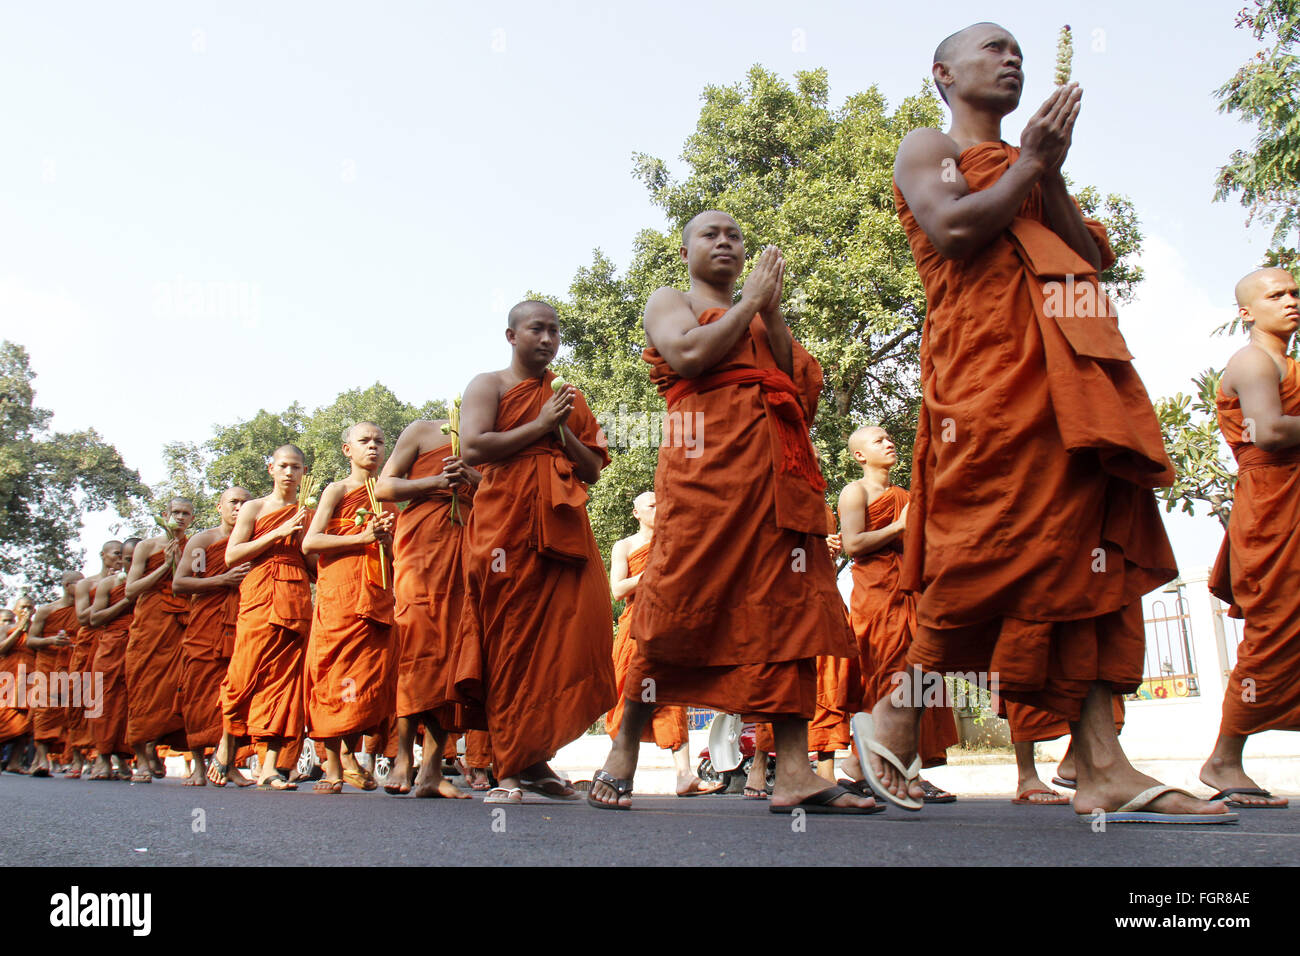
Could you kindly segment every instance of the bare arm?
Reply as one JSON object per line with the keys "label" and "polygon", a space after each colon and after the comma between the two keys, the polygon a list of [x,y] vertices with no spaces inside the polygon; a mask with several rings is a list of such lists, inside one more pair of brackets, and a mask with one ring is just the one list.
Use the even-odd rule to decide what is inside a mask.
{"label": "bare arm", "polygon": [[353,535],[334,535],[326,532],[330,520],[348,491],[342,482],[334,482],[329,485],[321,497],[320,504],[303,539],[302,550],[305,555],[316,555],[347,550],[356,550],[377,541],[383,544],[391,544],[391,530],[396,517],[388,512],[367,519],[361,532]]}
{"label": "bare arm", "polygon": [[165,558],[158,568],[146,573],[148,560],[157,549],[157,540],[152,540],[134,548],[131,566],[129,570],[125,588],[126,597],[134,601],[143,595],[157,588],[165,578],[170,578],[178,549],[180,544],[174,540],[167,540],[165,547]]}
{"label": "bare arm", "polygon": [[[647,301],[644,322],[648,343],[660,353],[676,373],[684,378],[695,378],[711,369],[732,349],[761,307],[769,303],[778,282],[781,266],[779,252],[769,246],[763,252],[743,287],[741,299],[718,320],[707,325],[700,325],[685,295],[677,290],[665,287],[656,290]],[[773,343],[774,353],[779,344]]]}
{"label": "bare arm", "polygon": [[855,559],[880,550],[902,534],[906,526],[906,506],[897,520],[880,529],[866,530],[866,519],[868,504],[866,492],[858,482],[852,482],[840,493],[839,502],[842,546],[845,553]]}
{"label": "bare arm", "polygon": [[78,621],[83,626],[90,626],[90,612],[92,600],[92,587],[94,583],[88,579],[77,584],[74,591],[74,604]]}
{"label": "bare arm", "polygon": [[498,387],[494,374],[486,373],[478,376],[467,387],[463,397],[461,419],[461,448],[463,460],[474,465],[502,460],[541,440],[563,420],[552,409],[563,396],[568,396],[568,404],[562,404],[564,418],[571,407],[572,398],[567,389],[563,389],[546,402],[537,418],[506,432],[492,432],[499,405]]}
{"label": "bare arm", "polygon": [[253,539],[253,531],[261,509],[244,505],[240,510],[235,526],[228,540],[225,558],[228,567],[233,567],[246,562],[250,562],[270,548],[279,538],[288,537],[300,530],[307,510],[299,506],[293,514],[278,526],[269,530],[260,537]]}
{"label": "bare arm", "polygon": [[102,586],[97,590],[91,613],[91,626],[96,627],[102,627],[118,617],[132,606],[133,600],[125,596],[115,604],[110,605],[109,601],[113,587],[113,581],[111,577],[104,582],[109,586]]}
{"label": "bare arm", "polygon": [[27,645],[34,650],[38,650],[52,646],[60,646],[67,643],[66,639],[61,640],[56,636],[45,637],[44,632],[45,624],[53,605],[46,605],[37,609],[34,615],[28,632]]}
{"label": "bare arm", "polygon": [[639,582],[641,575],[629,576],[627,559],[629,551],[629,545],[624,539],[615,543],[611,553],[610,586],[613,600],[621,600],[634,593]]}
{"label": "bare arm", "polygon": [[206,554],[206,547],[216,539],[205,533],[191,538],[180,558],[172,580],[172,589],[175,594],[184,596],[238,587],[252,566],[247,563],[231,568],[219,575],[202,576],[195,566]]}
{"label": "bare arm", "polygon": [[444,459],[444,470],[438,474],[418,479],[409,478],[410,471],[419,455],[422,439],[429,434],[427,430],[442,424],[435,421],[421,424],[419,428],[411,425],[401,433],[392,455],[386,463],[376,486],[376,495],[382,501],[408,501],[422,498],[435,491],[452,489],[454,485],[476,486],[482,478],[481,473],[467,465],[462,457],[450,456]]}
{"label": "bare arm", "polygon": [[1279,371],[1267,353],[1258,348],[1247,348],[1236,354],[1229,362],[1224,375],[1225,392],[1231,387],[1239,399],[1247,431],[1246,438],[1253,441],[1262,451],[1273,452],[1300,445],[1300,417],[1285,415],[1282,410],[1279,387]]}
{"label": "bare arm", "polygon": [[[1059,166],[1065,155],[1081,95],[1076,84],[1056,89],[1030,120],[1022,135],[1020,156],[992,187],[974,193],[956,167],[961,153],[951,138],[935,129],[916,129],[905,137],[896,156],[894,178],[913,215],[938,252],[946,259],[964,259],[978,252],[1000,235],[1011,223],[1035,183],[1051,170],[1059,178]],[[1060,196],[1052,201],[1059,206]]]}

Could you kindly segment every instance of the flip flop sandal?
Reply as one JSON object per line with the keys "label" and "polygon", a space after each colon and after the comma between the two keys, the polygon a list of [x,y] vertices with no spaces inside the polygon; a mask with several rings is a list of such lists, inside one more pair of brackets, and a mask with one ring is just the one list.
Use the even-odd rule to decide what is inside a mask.
{"label": "flip flop sandal", "polygon": [[1058,775],[1053,777],[1051,781],[1052,785],[1072,790],[1077,790],[1077,779],[1072,779],[1064,778]]}
{"label": "flip flop sandal", "polygon": [[287,783],[279,775],[270,778],[265,782],[259,782],[255,785],[257,790],[274,791],[280,792],[285,791],[295,791],[299,788],[296,783]]}
{"label": "flip flop sandal", "polygon": [[130,782],[133,784],[147,784],[152,783],[153,775],[146,771],[144,772],[131,773]]}
{"label": "flip flop sandal", "polygon": [[1256,796],[1268,799],[1273,799],[1274,795],[1265,789],[1254,787],[1230,787],[1216,793],[1208,799],[1212,801],[1225,800],[1228,807],[1236,809],[1288,809],[1289,804],[1270,804],[1248,803],[1231,799],[1231,796],[1235,794],[1243,796]]}
{"label": "flip flop sandal", "polygon": [[886,805],[879,803],[869,808],[834,805],[830,802],[842,796],[855,793],[848,788],[835,784],[821,790],[805,798],[795,805],[783,805],[769,804],[769,813],[790,815],[796,808],[802,809],[806,814],[867,815],[883,812]]}
{"label": "flip flop sandal", "polygon": [[[1170,786],[1158,785],[1143,791],[1114,811],[1103,811],[1105,823],[1147,823],[1167,825],[1212,825],[1235,824],[1240,820],[1237,813],[1207,814],[1185,814],[1148,811],[1147,807],[1161,796],[1168,793],[1176,793],[1196,799],[1193,795],[1184,790]],[[1077,813],[1081,822],[1090,823],[1094,813]]]}
{"label": "flip flop sandal", "polygon": [[879,797],[865,781],[856,781],[845,778],[836,780],[838,785],[860,796],[879,799]]}
{"label": "flip flop sandal", "polygon": [[676,797],[692,797],[717,793],[725,789],[725,785],[720,782],[713,784],[704,784],[703,781],[696,779],[692,784],[690,789],[686,793],[677,792]]}
{"label": "flip flop sandal", "polygon": [[765,800],[769,797],[766,791],[746,786],[743,793],[743,799],[752,800]]}
{"label": "flip flop sandal", "polygon": [[923,802],[929,804],[949,804],[957,802],[957,796],[940,788],[925,780],[921,780],[920,785],[924,793]]}
{"label": "flip flop sandal", "polygon": [[[207,774],[208,780],[218,787],[225,787],[229,782],[229,774],[230,768],[228,764],[221,764],[214,756],[209,758]],[[216,779],[216,777],[226,778],[221,780]],[[215,778],[213,773],[215,770]]]}
{"label": "flip flop sandal", "polygon": [[314,793],[331,794],[341,794],[343,787],[343,780],[331,781],[323,779],[316,782],[312,788]]}
{"label": "flip flop sandal", "polygon": [[[616,794],[616,801],[625,796],[631,795],[633,791],[633,780],[616,778],[602,769],[596,772],[593,778],[593,783],[600,782],[605,784],[614,790]],[[590,806],[602,810],[613,810],[626,811],[632,808],[617,802],[607,803],[595,799],[589,792],[586,799]]]}
{"label": "flip flop sandal", "polygon": [[29,775],[35,778],[50,778],[50,773],[49,769],[42,767],[30,771]]}
{"label": "flip flop sandal", "polygon": [[342,781],[356,788],[367,792],[375,790],[378,786],[373,777],[367,774],[360,774],[354,771],[344,771],[342,775]]}
{"label": "flip flop sandal", "polygon": [[874,752],[898,771],[908,785],[919,778],[922,763],[919,753],[906,769],[897,756],[887,748],[877,742],[874,737],[874,725],[870,714],[861,711],[851,719],[851,732],[858,751],[860,767],[866,780],[873,790],[885,799],[903,809],[914,811],[922,810],[924,803],[911,797],[899,797],[885,788],[872,768],[867,753]]}
{"label": "flip flop sandal", "polygon": [[562,789],[573,789],[568,782],[555,777],[548,777],[532,781],[520,778],[520,787],[524,790],[535,793],[549,799],[563,801],[575,801],[581,798],[576,791],[567,793],[557,793],[547,787],[556,786]]}
{"label": "flip flop sandal", "polygon": [[[1044,788],[1036,788],[1017,795],[1011,802],[1018,805],[1051,806],[1064,805],[1071,802],[1071,798],[1052,790]],[[1044,794],[1049,795],[1051,799],[1039,800],[1033,800],[1028,798],[1036,794]]]}
{"label": "flip flop sandal", "polygon": [[518,805],[523,803],[523,793],[521,788],[505,788],[497,787],[490,790],[482,801],[486,804],[505,804]]}

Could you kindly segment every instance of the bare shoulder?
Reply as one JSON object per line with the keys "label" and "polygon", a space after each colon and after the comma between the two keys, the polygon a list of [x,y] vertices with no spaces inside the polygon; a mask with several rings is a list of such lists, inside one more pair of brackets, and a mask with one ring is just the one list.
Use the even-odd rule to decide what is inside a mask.
{"label": "bare shoulder", "polygon": [[657,331],[661,334],[675,329],[681,332],[687,332],[699,322],[688,296],[679,289],[665,286],[655,290],[647,300],[643,316],[643,325],[647,335],[648,344],[655,348],[653,336]]}
{"label": "bare shoulder", "polygon": [[862,486],[860,480],[854,480],[847,483],[840,493],[838,501],[839,506],[838,510],[842,513],[847,510],[861,510],[867,503],[865,491]]}
{"label": "bare shoulder", "polygon": [[940,129],[928,127],[913,130],[906,135],[901,142],[896,155],[895,172],[902,166],[908,166],[918,162],[924,162],[932,159],[955,158],[960,157],[960,150],[954,140]]}
{"label": "bare shoulder", "polygon": [[1249,383],[1280,382],[1285,374],[1285,368],[1279,368],[1271,355],[1255,345],[1247,345],[1234,354],[1229,360],[1221,379],[1221,386],[1226,396],[1233,397],[1241,386]]}
{"label": "bare shoulder", "polygon": [[188,540],[188,546],[192,549],[205,549],[209,546],[217,541],[220,530],[219,528],[211,528],[199,532],[191,536]]}
{"label": "bare shoulder", "polygon": [[241,523],[248,523],[256,520],[261,514],[265,507],[267,501],[267,497],[263,497],[250,500],[241,506],[238,516],[237,521]]}
{"label": "bare shoulder", "polygon": [[463,403],[473,401],[482,401],[491,396],[499,399],[503,390],[502,385],[509,371],[508,369],[492,371],[480,373],[473,378],[466,387]]}

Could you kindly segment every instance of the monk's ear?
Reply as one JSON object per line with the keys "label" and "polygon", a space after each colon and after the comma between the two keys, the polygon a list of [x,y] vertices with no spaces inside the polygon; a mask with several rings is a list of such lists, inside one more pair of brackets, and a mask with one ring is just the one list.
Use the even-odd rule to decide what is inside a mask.
{"label": "monk's ear", "polygon": [[682,261],[688,263],[689,261],[689,254],[688,250],[686,246],[681,246],[679,249],[679,253]]}
{"label": "monk's ear", "polygon": [[505,333],[508,343],[513,347],[516,341],[516,330],[508,326]]}
{"label": "monk's ear", "polygon": [[951,83],[953,78],[945,63],[939,62],[933,65],[932,70],[932,74],[936,87],[940,94],[941,99],[947,104],[948,100],[945,94],[947,88]]}

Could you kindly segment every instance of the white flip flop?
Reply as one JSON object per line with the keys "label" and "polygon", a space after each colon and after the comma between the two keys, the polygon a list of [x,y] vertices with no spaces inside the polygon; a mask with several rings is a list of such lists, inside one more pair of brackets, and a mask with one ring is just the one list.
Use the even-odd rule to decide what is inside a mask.
{"label": "white flip flop", "polygon": [[850,725],[852,735],[857,748],[860,767],[866,779],[875,793],[903,809],[920,812],[924,805],[923,801],[909,797],[899,797],[884,786],[872,768],[867,752],[873,752],[894,767],[905,779],[908,785],[919,778],[922,765],[919,753],[908,767],[904,767],[899,758],[887,748],[877,742],[874,737],[874,726],[870,714],[859,712],[853,716]]}
{"label": "white flip flop", "polygon": [[[1115,811],[1104,811],[1105,823],[1147,823],[1167,825],[1201,825],[1234,824],[1239,820],[1238,814],[1233,812],[1216,814],[1187,814],[1146,811],[1147,807],[1162,795],[1169,793],[1176,793],[1196,799],[1194,795],[1179,788],[1158,784],[1138,794]],[[1079,813],[1078,818],[1084,822],[1091,822],[1094,813]]]}

